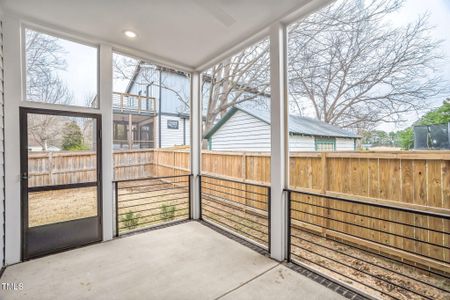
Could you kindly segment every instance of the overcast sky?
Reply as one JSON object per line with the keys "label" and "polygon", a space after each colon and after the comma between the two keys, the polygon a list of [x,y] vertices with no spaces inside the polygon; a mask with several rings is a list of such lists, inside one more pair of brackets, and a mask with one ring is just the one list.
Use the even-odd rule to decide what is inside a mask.
{"label": "overcast sky", "polygon": [[[446,56],[445,60],[438,68],[443,78],[450,83],[450,0],[407,0],[402,8],[397,12],[389,17],[389,21],[395,26],[404,25],[414,21],[421,15],[428,12],[430,24],[436,27],[432,31],[433,37],[438,40],[442,40],[442,53]],[[61,40],[61,44],[67,52],[65,56],[67,63],[67,70],[60,73],[61,77],[72,92],[74,97],[74,103],[80,105],[84,105],[87,97],[97,94],[97,49],[92,47],[63,40]],[[399,130],[411,125],[420,116],[414,113],[407,116],[408,122],[396,125],[392,124],[381,124],[379,128],[387,131],[394,130]],[[444,99],[445,95],[433,99],[429,99],[429,105],[430,109],[440,105]],[[127,83],[123,81],[116,80],[113,89],[123,91]]]}
{"label": "overcast sky", "polygon": [[[113,91],[115,92],[119,92],[123,93],[126,92],[127,86],[128,88],[129,80],[128,79],[124,79],[124,74],[114,74],[114,68],[113,70]],[[137,67],[139,61],[133,58],[119,54],[115,53],[113,53],[113,61],[117,60],[119,65],[122,65],[124,61],[125,63],[126,61],[126,65],[130,66]],[[134,70],[130,70],[133,69],[129,67],[127,68],[123,68],[123,72],[126,72],[126,77],[130,77],[130,79],[133,75]]]}
{"label": "overcast sky", "polygon": [[97,93],[97,61],[98,59],[97,48],[61,39],[60,38],[59,43],[64,49],[66,53],[63,55],[67,63],[67,70],[58,72],[61,79],[65,81],[66,85],[73,95],[73,104],[76,105],[84,106],[86,99],[96,95]]}
{"label": "overcast sky", "polygon": [[[429,23],[434,27],[431,33],[434,39],[442,41],[441,50],[445,60],[440,65],[436,67],[442,77],[447,83],[447,86],[450,91],[450,0],[407,0],[402,8],[397,12],[391,15],[389,21],[394,25],[404,25],[413,22],[420,16],[426,13],[429,13]],[[420,114],[412,113],[407,116],[408,122],[396,125],[394,124],[380,124],[379,129],[389,131],[403,129],[409,126],[420,117],[423,113]],[[445,98],[450,96],[450,93],[436,98],[428,100],[430,109],[440,106]]]}

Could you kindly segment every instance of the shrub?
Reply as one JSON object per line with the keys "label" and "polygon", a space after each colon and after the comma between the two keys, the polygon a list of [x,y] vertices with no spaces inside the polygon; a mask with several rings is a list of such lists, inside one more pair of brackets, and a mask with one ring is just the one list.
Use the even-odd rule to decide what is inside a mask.
{"label": "shrub", "polygon": [[134,229],[137,227],[139,220],[139,214],[135,214],[134,212],[130,211],[129,211],[121,218],[121,222],[123,222],[126,229]]}
{"label": "shrub", "polygon": [[76,122],[72,121],[74,122],[67,123],[64,128],[64,134],[62,142],[62,146],[63,150],[72,151],[90,150],[88,146],[84,144],[84,139],[83,134],[79,126]]}
{"label": "shrub", "polygon": [[175,216],[175,205],[162,204],[161,207],[161,213],[163,217],[164,220],[173,220]]}

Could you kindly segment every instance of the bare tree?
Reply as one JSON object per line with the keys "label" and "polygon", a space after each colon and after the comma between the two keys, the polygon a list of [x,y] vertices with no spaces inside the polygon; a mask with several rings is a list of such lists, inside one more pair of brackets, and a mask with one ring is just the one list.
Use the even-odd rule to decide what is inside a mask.
{"label": "bare tree", "polygon": [[269,57],[269,41],[266,39],[252,46],[247,48],[231,58],[226,59],[214,66],[203,74],[203,102],[206,107],[206,118],[203,132],[207,132],[224,113],[231,107],[244,102],[253,102],[254,104],[267,107],[268,104],[266,100],[270,97],[270,83],[269,70],[270,66]]}
{"label": "bare tree", "polygon": [[426,106],[428,99],[442,92],[440,77],[434,75],[434,67],[441,57],[437,52],[440,42],[432,40],[426,14],[414,22],[403,27],[394,27],[386,21],[386,17],[400,8],[403,0],[376,0],[366,1],[352,0],[337,2],[290,26],[289,31],[289,93],[291,106],[300,113],[307,107],[311,108],[316,118],[331,124],[346,128],[367,129],[372,128],[381,122],[399,122],[407,112],[423,110]]}
{"label": "bare tree", "polygon": [[[179,103],[178,111],[181,113],[188,113],[190,108],[189,79],[189,75],[175,70],[158,66],[128,57],[118,55],[113,58],[113,67],[114,79],[133,81],[133,84],[145,87],[156,87],[168,92],[175,96]],[[170,74],[174,74],[179,76],[178,80],[171,80]]]}
{"label": "bare tree", "polygon": [[[252,100],[256,101],[262,96],[268,99],[269,93],[269,43],[266,39],[230,58],[226,59],[203,74],[203,101],[207,110],[205,126],[207,130],[233,105]],[[153,65],[127,57],[118,55],[113,59],[114,79],[131,81],[135,84],[143,86],[154,86],[170,92],[180,101],[180,112],[189,112],[190,100],[188,75],[177,71]],[[176,73],[180,76],[178,81],[171,80],[169,74]],[[260,101],[262,105],[267,105],[267,101]],[[185,77],[185,82],[181,79]]]}
{"label": "bare tree", "polygon": [[[57,38],[44,34],[30,30],[26,30],[25,44],[26,62],[26,94],[27,100],[56,104],[69,104],[72,100],[72,96],[65,84],[58,76],[58,71],[62,71],[66,69],[66,62],[63,57],[64,50],[58,43]],[[34,115],[29,116],[29,134],[33,141],[40,145],[45,152],[48,149],[49,143],[56,144],[61,134],[58,129],[58,118],[50,115]]]}
{"label": "bare tree", "polygon": [[72,96],[65,84],[58,75],[58,72],[66,70],[67,64],[63,56],[65,53],[64,48],[58,43],[58,39],[54,37],[38,32],[30,30],[26,30],[25,44],[26,62],[26,92],[27,100],[56,104],[69,104],[72,100]]}
{"label": "bare tree", "polygon": [[62,135],[61,129],[63,124],[61,117],[54,116],[41,114],[33,114],[29,115],[28,122],[28,133],[30,141],[38,144],[42,149],[42,151],[48,151],[50,146],[56,146],[60,144]]}
{"label": "bare tree", "polygon": [[[288,61],[289,83],[289,103],[294,111],[300,114],[305,113],[305,108],[312,109],[314,117],[323,121],[343,128],[364,129],[372,128],[381,122],[402,122],[405,115],[413,111],[422,111],[427,105],[427,100],[443,92],[441,79],[435,75],[435,67],[441,58],[438,51],[441,42],[432,40],[426,14],[419,18],[414,23],[395,27],[387,22],[389,16],[401,8],[403,0],[350,0],[346,1],[340,0],[289,27]],[[244,103],[267,108],[270,96],[269,73],[269,41],[266,39],[229,58],[224,60],[203,73],[202,87],[204,112],[206,117],[204,130],[207,131],[233,106]],[[152,69],[148,69],[142,77],[149,83],[157,85]],[[186,94],[179,99],[188,99]]]}

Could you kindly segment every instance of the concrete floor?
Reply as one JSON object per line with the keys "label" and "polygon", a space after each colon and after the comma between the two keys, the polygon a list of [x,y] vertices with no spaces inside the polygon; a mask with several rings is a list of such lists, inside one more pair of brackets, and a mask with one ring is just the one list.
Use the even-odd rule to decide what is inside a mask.
{"label": "concrete floor", "polygon": [[261,255],[197,222],[187,222],[179,225],[126,237],[22,263],[8,267],[0,280],[0,282],[23,283],[23,289],[19,291],[0,291],[0,299],[63,299],[67,300],[74,299],[121,299],[259,299],[344,299],[340,295],[268,258]]}

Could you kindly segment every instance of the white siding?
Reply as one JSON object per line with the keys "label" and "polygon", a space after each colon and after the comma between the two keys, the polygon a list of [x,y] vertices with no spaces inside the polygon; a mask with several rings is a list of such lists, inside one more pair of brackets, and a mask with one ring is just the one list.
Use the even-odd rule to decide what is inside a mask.
{"label": "white siding", "polygon": [[354,139],[348,138],[336,138],[336,151],[354,151]]}
{"label": "white siding", "polygon": [[311,136],[306,136],[292,135],[294,136],[289,136],[289,151],[295,152],[308,151],[315,151],[315,138]]}
{"label": "white siding", "polygon": [[[175,116],[161,115],[161,148],[165,148],[170,147],[184,145],[184,141],[186,142],[186,145],[189,145],[190,140],[189,135],[190,131],[189,126],[189,119],[183,120],[181,117]],[[178,121],[178,129],[169,129],[167,125],[168,120]],[[186,133],[186,141],[184,138],[184,133]],[[157,146],[159,144],[156,137]],[[157,130],[156,134],[159,135],[159,133]],[[184,125],[187,127],[184,129]]]}
{"label": "white siding", "polygon": [[[163,113],[187,113],[189,110],[183,102],[179,100],[178,94],[183,96],[187,100],[189,99],[190,89],[190,79],[186,76],[176,73],[163,71],[161,75],[164,86],[169,87],[168,89],[164,88],[161,91],[161,103],[162,101],[161,109]],[[159,82],[159,71],[145,71],[141,69],[130,91],[131,94],[137,95],[140,93],[146,96],[148,83],[152,82]],[[149,96],[154,98],[158,101],[160,94],[159,87],[156,85],[149,85]]]}
{"label": "white siding", "polygon": [[218,151],[243,151],[266,152],[270,152],[270,126],[266,123],[247,114],[241,111],[238,111],[213,134],[211,142],[211,149]]}
{"label": "white siding", "polygon": [[[238,111],[216,131],[211,138],[211,150],[220,151],[231,151],[270,152],[270,125],[242,111]],[[293,135],[289,137],[289,151],[298,152],[315,151],[315,137],[309,136]],[[354,139],[348,138],[336,138],[336,151],[354,151]]]}

